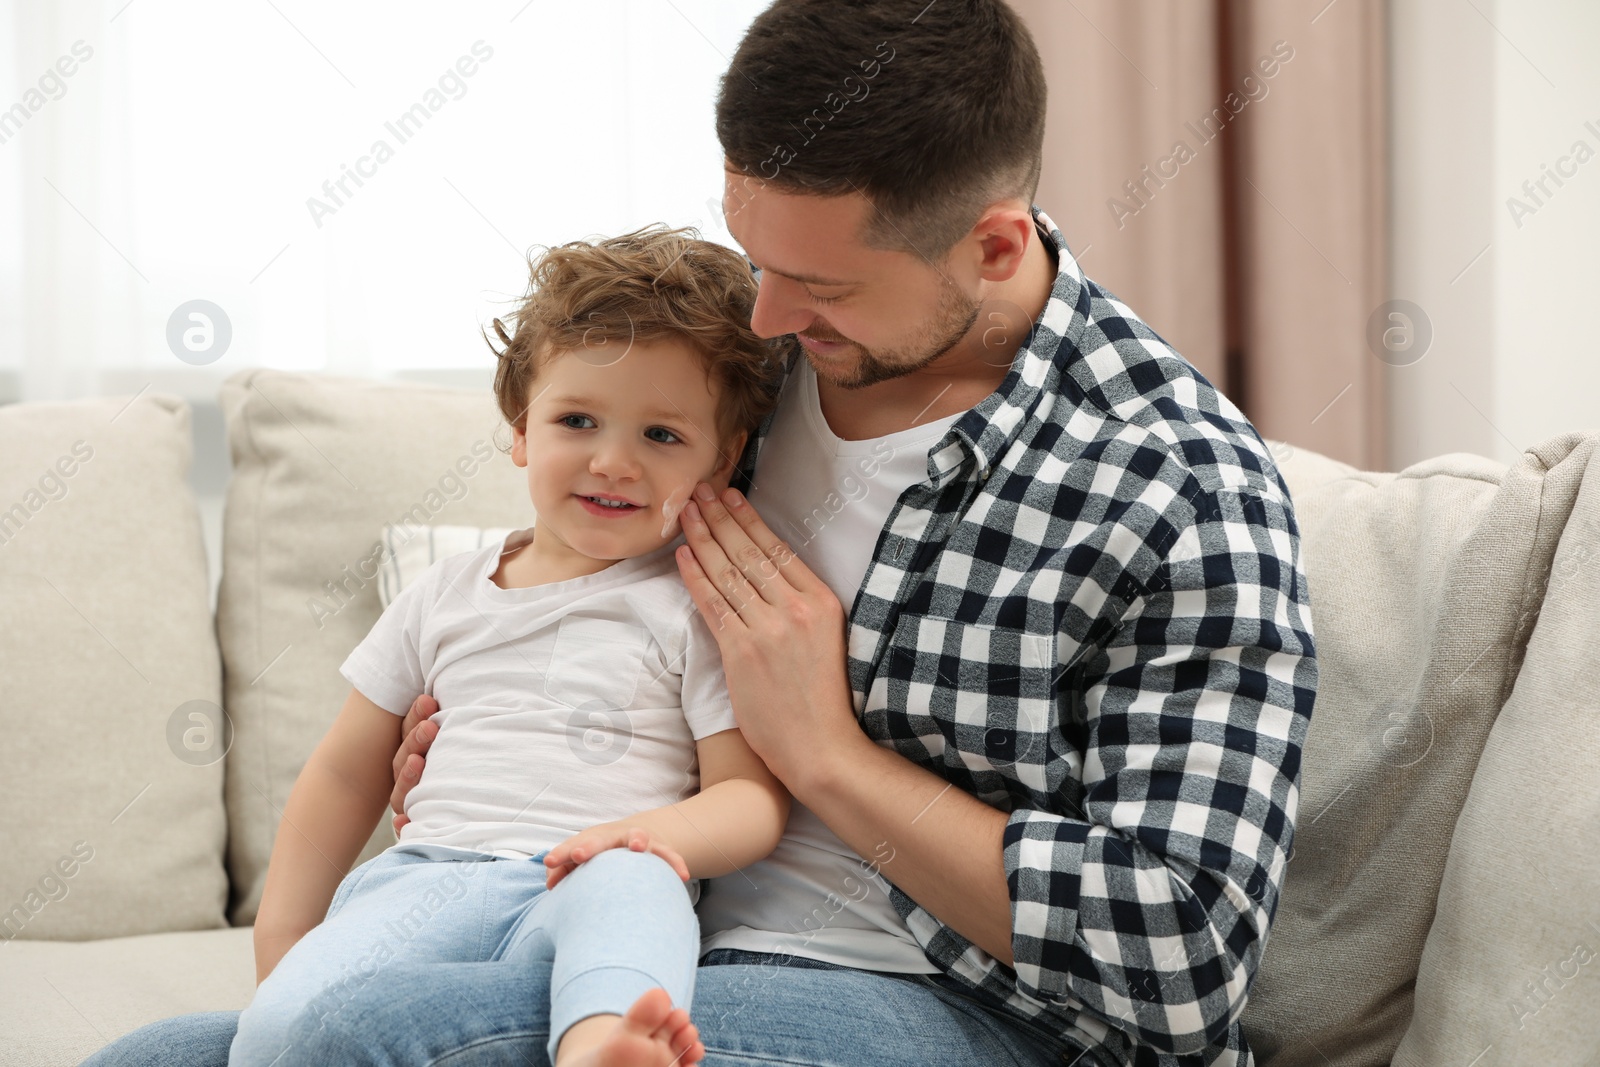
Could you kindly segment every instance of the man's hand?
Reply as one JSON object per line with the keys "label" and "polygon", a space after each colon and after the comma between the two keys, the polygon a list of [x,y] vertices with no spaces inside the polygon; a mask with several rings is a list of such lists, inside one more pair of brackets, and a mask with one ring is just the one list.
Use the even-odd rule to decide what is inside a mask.
{"label": "man's hand", "polygon": [[391,797],[391,807],[395,813],[392,825],[397,836],[404,825],[410,821],[404,810],[406,798],[412,787],[420,780],[425,764],[425,755],[438,732],[439,726],[428,719],[440,709],[437,700],[424,693],[413,702],[402,724],[402,740],[393,761],[395,785]]}
{"label": "man's hand", "polygon": [[[795,796],[861,857],[873,856],[887,878],[929,912],[1009,967],[1012,963],[1010,895],[1004,866],[1004,833],[1009,816],[896,752],[872,742],[857,723],[846,667],[846,616],[838,597],[762,521],[748,501],[733,489],[707,500],[702,482],[684,513],[685,546],[676,552],[680,574],[719,645],[736,719],[746,741]],[[921,820],[937,801],[937,816]]]}
{"label": "man's hand", "polygon": [[618,823],[607,823],[592,827],[568,838],[549,851],[543,859],[547,869],[547,888],[552,889],[583,862],[606,850],[624,848],[637,852],[651,852],[666,860],[685,883],[691,879],[688,867],[679,853],[647,829]]}
{"label": "man's hand", "polygon": [[677,565],[688,590],[719,646],[736,720],[748,744],[797,797],[802,793],[803,777],[824,766],[834,771],[844,765],[847,750],[873,747],[857,723],[846,668],[846,614],[836,594],[777,537],[738,491],[730,489],[717,498],[708,484],[700,483],[681,517],[687,544],[677,550]]}

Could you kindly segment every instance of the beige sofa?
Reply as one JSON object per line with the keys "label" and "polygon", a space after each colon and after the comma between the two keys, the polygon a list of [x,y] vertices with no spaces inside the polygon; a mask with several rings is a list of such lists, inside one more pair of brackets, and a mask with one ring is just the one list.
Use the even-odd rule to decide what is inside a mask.
{"label": "beige sofa", "polygon": [[[276,825],[296,773],[344,696],[338,665],[379,614],[376,546],[383,523],[521,526],[530,520],[521,474],[494,447],[507,436],[487,393],[242,370],[221,389],[234,463],[224,518],[222,579],[213,619],[197,504],[189,488],[190,410],[159,393],[0,408],[0,767],[0,1064],[69,1065],[136,1026],[174,1013],[244,1007],[253,989],[250,930]],[[1279,448],[1304,538],[1322,680],[1305,755],[1295,849],[1269,947],[1245,1016],[1258,1063],[1280,1067],[1393,1063],[1451,1067],[1593,1063],[1600,1044],[1600,656],[1600,434],[1568,434],[1533,447],[1511,469],[1470,455],[1449,455],[1395,474],[1364,473],[1312,454]],[[384,824],[364,855],[392,840]]]}

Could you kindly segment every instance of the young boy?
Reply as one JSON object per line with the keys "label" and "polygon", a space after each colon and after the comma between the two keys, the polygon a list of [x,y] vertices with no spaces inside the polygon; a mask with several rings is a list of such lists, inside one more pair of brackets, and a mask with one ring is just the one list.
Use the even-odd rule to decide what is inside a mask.
{"label": "young boy", "polygon": [[[736,729],[714,638],[676,573],[677,515],[698,480],[724,489],[749,433],[775,402],[782,355],[748,329],[757,286],[743,256],[676,231],[652,228],[614,239],[561,245],[538,258],[511,337],[502,328],[495,396],[512,432],[512,462],[526,469],[536,523],[485,549],[440,560],[399,595],[340,669],[355,688],[297,780],[283,814],[254,931],[259,987],[233,1042],[229,1063],[291,1064],[299,1038],[378,993],[372,981],[392,963],[552,964],[549,1054],[555,1064],[692,1064],[704,1053],[688,1014],[699,945],[695,880],[732,872],[767,855],[782,836],[790,798]],[[387,806],[403,714],[421,691],[440,702],[425,774],[409,796],[398,843],[342,878]]]}

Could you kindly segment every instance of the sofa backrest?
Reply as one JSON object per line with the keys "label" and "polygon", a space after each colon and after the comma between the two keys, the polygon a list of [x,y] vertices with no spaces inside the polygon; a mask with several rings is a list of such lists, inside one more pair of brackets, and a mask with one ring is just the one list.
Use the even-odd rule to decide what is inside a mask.
{"label": "sofa backrest", "polygon": [[145,392],[137,396],[0,406],[0,793],[0,943],[15,938],[76,940],[223,926],[228,882],[224,870],[223,754],[226,749],[219,662],[212,631],[207,568],[198,512],[187,483],[191,454],[189,410],[179,398]]}
{"label": "sofa backrest", "polygon": [[[1389,1063],[1413,1019],[1413,998],[1456,823],[1489,734],[1517,678],[1556,550],[1595,440],[1570,434],[1529,453],[1509,469],[1480,457],[1450,454],[1389,475],[1362,472],[1304,452],[1282,463],[1302,535],[1321,678],[1302,766],[1302,789],[1291,858],[1268,946],[1244,1016],[1246,1034],[1262,1063],[1285,1067]],[[1474,965],[1491,973],[1500,963],[1485,954]]]}
{"label": "sofa backrest", "polygon": [[1547,440],[1529,451],[1528,463],[1545,467],[1545,501],[1539,525],[1560,525],[1553,561],[1528,573],[1528,584],[1543,592],[1513,689],[1493,726],[1455,829],[1416,985],[1414,1019],[1392,1061],[1399,1067],[1477,1063],[1477,1067],[1529,1064],[1596,1064],[1600,1057],[1600,795],[1600,458],[1600,434]]}
{"label": "sofa backrest", "polygon": [[[251,369],[230,376],[220,391],[234,465],[225,508],[222,581],[218,591],[217,633],[225,670],[226,705],[236,731],[227,764],[228,868],[233,883],[229,917],[234,924],[253,923],[282,810],[299,771],[333,720],[349,688],[337,669],[381,614],[377,576],[385,554],[379,538],[386,522],[420,528],[433,524],[524,527],[532,522],[526,478],[496,446],[510,441],[490,393]],[[395,840],[388,819],[382,819],[359,859],[369,858]]]}

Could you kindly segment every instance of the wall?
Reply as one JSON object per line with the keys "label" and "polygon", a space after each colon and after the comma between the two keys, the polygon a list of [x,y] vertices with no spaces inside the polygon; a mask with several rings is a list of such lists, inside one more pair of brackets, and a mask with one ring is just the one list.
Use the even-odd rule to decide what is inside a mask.
{"label": "wall", "polygon": [[[1447,451],[1471,451],[1510,462],[1522,448],[1558,432],[1600,427],[1600,352],[1592,322],[1600,280],[1600,69],[1592,60],[1600,38],[1600,5],[1552,0],[1399,0],[1391,5],[1392,143],[1393,177],[1391,268],[1394,295],[1417,303],[1432,326],[1432,343],[1420,361],[1391,370],[1391,463],[1397,467]],[[1547,174],[1559,167],[1570,173],[1559,184]]]}

